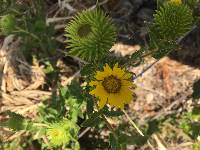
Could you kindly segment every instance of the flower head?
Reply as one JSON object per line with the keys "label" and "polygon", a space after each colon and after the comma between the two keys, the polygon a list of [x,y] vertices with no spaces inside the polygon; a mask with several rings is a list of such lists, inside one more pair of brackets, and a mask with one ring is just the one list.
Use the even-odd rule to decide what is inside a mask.
{"label": "flower head", "polygon": [[3,16],[0,20],[0,31],[1,31],[5,34],[10,34],[15,28],[16,20],[15,16],[14,16],[10,14]]}
{"label": "flower head", "polygon": [[171,2],[179,5],[183,3],[182,2],[181,0],[171,0]]}
{"label": "flower head", "polygon": [[95,86],[95,90],[94,88],[90,93],[92,95],[99,98],[99,102],[98,104],[101,110],[106,103],[110,104],[110,105],[118,108],[123,109],[124,105],[125,104],[129,103],[132,99],[132,92],[130,88],[133,87],[133,83],[131,81],[131,74],[125,71],[125,69],[122,69],[118,67],[118,64],[115,64],[112,70],[108,64],[106,64],[103,71],[97,71],[96,76],[95,75],[96,80],[89,83],[90,86]]}
{"label": "flower head", "polygon": [[64,128],[62,123],[53,123],[55,124],[51,124],[50,128],[48,128],[47,133],[48,140],[50,141],[50,145],[53,147],[54,146],[59,146],[63,144],[68,144],[68,143],[70,140],[70,135],[68,131]]}
{"label": "flower head", "polygon": [[110,48],[111,48],[116,38],[116,30],[110,18],[100,9],[95,9],[91,10],[84,10],[80,12],[70,21],[65,30],[66,32],[65,36],[68,37],[66,41],[68,46],[66,47],[70,49],[69,54],[77,56],[87,61],[95,61],[100,59],[108,53]]}
{"label": "flower head", "polygon": [[47,127],[47,131],[46,134],[49,141],[50,147],[54,147],[58,146],[65,145],[69,144],[70,140],[73,140],[71,139],[76,138],[76,136],[78,133],[79,128],[78,127],[76,124],[69,120],[65,119],[62,120],[62,121],[50,124],[48,128]]}

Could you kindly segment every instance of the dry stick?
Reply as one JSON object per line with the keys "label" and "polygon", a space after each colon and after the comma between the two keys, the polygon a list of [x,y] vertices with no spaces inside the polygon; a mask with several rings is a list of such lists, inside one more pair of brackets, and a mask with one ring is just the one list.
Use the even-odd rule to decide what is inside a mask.
{"label": "dry stick", "polygon": [[45,127],[49,128],[49,125],[42,123],[34,123],[33,125],[40,127]]}
{"label": "dry stick", "polygon": [[86,129],[81,132],[78,136],[78,140],[79,139],[91,129],[91,127],[87,127]]}
{"label": "dry stick", "polygon": [[144,135],[142,132],[132,120],[126,112],[127,111],[123,110],[124,113],[127,118],[133,126],[138,132],[141,136],[145,136]]}
{"label": "dry stick", "polygon": [[133,80],[135,80],[139,77],[141,76],[152,67],[161,60],[159,59],[155,61],[153,63],[147,67],[140,73],[133,78]]}

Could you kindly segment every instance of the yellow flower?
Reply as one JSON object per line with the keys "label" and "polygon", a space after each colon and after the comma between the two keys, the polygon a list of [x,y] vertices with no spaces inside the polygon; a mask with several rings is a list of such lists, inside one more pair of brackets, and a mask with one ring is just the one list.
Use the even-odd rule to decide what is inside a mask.
{"label": "yellow flower", "polygon": [[171,0],[171,2],[179,5],[182,4],[182,0]]}
{"label": "yellow flower", "polygon": [[118,64],[115,64],[112,70],[107,63],[106,64],[103,71],[97,71],[95,76],[96,80],[89,83],[90,86],[95,86],[95,90],[94,88],[90,93],[92,95],[99,98],[99,102],[98,104],[100,109],[103,108],[106,103],[110,104],[110,105],[118,108],[123,109],[124,105],[125,104],[129,104],[132,99],[132,92],[130,88],[133,87],[133,83],[131,81],[131,74],[125,71],[125,69],[122,69],[118,67]]}

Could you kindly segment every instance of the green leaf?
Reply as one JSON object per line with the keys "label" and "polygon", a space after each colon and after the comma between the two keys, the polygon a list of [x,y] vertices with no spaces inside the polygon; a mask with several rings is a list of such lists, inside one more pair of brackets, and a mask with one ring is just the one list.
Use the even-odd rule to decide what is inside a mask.
{"label": "green leaf", "polygon": [[94,108],[94,102],[92,98],[90,98],[92,97],[88,95],[87,99],[86,97],[87,103],[87,113],[90,114],[93,112]]}
{"label": "green leaf", "polygon": [[[130,65],[134,67],[135,67],[139,65],[143,62],[143,60],[142,56],[145,50],[145,48],[141,48],[141,49],[137,51],[131,55],[131,59],[129,60],[131,60],[131,64]],[[134,65],[133,63],[134,61]]]}
{"label": "green leaf", "polygon": [[111,133],[110,133],[109,137],[110,147],[111,145],[111,150],[120,150],[120,145],[118,139],[116,139],[114,135]]}
{"label": "green leaf", "polygon": [[110,111],[107,109],[106,109],[102,112],[108,117],[117,117],[123,115],[125,114],[121,111]]}
{"label": "green leaf", "polygon": [[48,61],[46,61],[45,64],[46,65],[44,69],[44,73],[47,74],[54,72],[54,68],[50,62]]}
{"label": "green leaf", "polygon": [[13,131],[25,130],[29,130],[31,128],[32,124],[33,123],[29,120],[23,117],[22,115],[14,113],[15,112],[9,112],[11,111],[7,112],[9,116],[10,117],[8,121],[1,123],[0,126],[5,126],[9,128],[15,130]]}
{"label": "green leaf", "polygon": [[88,64],[84,65],[84,66],[81,70],[81,75],[84,76],[88,76],[92,75],[90,74],[94,72],[95,68],[93,64]]}
{"label": "green leaf", "polygon": [[100,116],[102,113],[102,111],[98,111],[100,112],[95,112],[89,116],[89,119],[88,119],[81,124],[82,127],[93,127],[97,125],[98,125],[101,120]]}
{"label": "green leaf", "polygon": [[10,34],[14,31],[16,27],[15,28],[16,24],[16,19],[14,15],[9,14],[4,16],[0,19],[0,30],[6,35]]}
{"label": "green leaf", "polygon": [[200,98],[200,80],[196,81],[193,85],[193,94],[192,95],[194,99],[196,99]]}
{"label": "green leaf", "polygon": [[79,82],[78,82],[74,80],[72,82],[68,87],[69,92],[71,96],[73,96],[79,100],[81,103],[83,98],[82,92],[82,89]]}

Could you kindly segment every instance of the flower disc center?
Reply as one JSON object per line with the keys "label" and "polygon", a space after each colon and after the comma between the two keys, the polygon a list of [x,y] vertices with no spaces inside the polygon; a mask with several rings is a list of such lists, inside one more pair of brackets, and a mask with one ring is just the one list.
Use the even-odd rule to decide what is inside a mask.
{"label": "flower disc center", "polygon": [[109,93],[116,93],[120,91],[121,85],[121,80],[112,75],[109,76],[104,78],[103,82],[102,83],[103,86],[105,90]]}
{"label": "flower disc center", "polygon": [[58,129],[53,129],[52,132],[52,136],[56,137],[59,136],[60,132]]}

